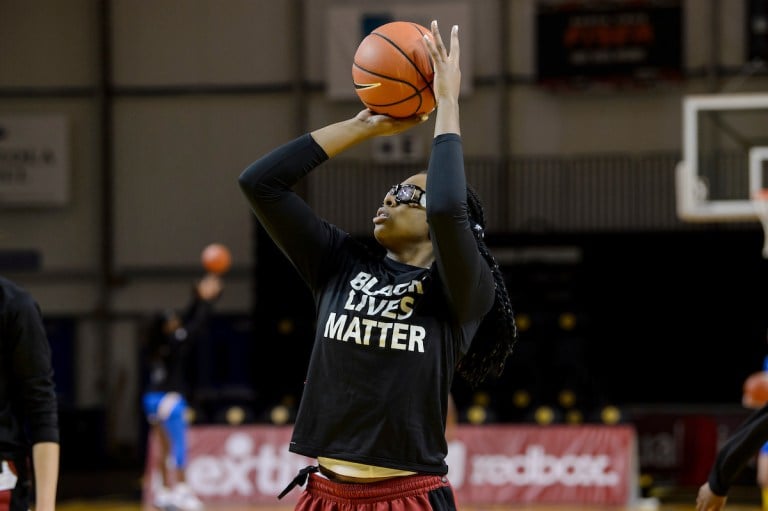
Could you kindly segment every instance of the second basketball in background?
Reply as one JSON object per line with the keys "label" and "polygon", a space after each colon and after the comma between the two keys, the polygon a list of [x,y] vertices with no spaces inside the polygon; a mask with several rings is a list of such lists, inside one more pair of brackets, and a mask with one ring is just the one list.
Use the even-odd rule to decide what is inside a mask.
{"label": "second basketball in background", "polygon": [[204,248],[201,254],[201,261],[204,268],[207,272],[218,275],[222,275],[230,269],[232,260],[230,251],[226,246],[220,243],[211,243]]}

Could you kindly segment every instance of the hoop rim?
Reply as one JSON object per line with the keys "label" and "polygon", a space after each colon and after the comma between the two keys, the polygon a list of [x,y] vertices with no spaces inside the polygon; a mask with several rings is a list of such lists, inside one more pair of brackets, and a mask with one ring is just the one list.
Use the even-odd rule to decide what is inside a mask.
{"label": "hoop rim", "polygon": [[752,199],[754,201],[768,201],[768,188],[761,188],[754,192]]}

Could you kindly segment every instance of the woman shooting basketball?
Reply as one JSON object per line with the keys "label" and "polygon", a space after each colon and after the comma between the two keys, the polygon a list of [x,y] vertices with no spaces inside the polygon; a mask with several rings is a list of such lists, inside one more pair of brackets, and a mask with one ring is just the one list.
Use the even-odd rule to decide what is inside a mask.
{"label": "woman shooting basketball", "polygon": [[455,509],[454,494],[447,478],[445,425],[451,385],[456,370],[474,384],[500,374],[517,337],[512,310],[501,272],[483,241],[484,215],[476,196],[467,186],[464,172],[458,103],[460,83],[458,27],[452,29],[449,52],[443,45],[436,21],[425,40],[435,67],[434,90],[437,101],[433,147],[427,172],[413,175],[386,191],[373,219],[373,235],[386,252],[384,257],[372,254],[342,230],[318,217],[291,188],[318,165],[356,144],[372,138],[400,133],[424,121],[420,118],[396,119],[364,110],[352,118],[316,130],[275,149],[246,168],[238,180],[258,220],[303,277],[313,293],[317,308],[317,332],[290,447],[290,451],[318,459],[318,466],[304,468],[288,489],[309,479],[296,509],[335,509],[350,502],[352,509],[387,501],[401,509]]}

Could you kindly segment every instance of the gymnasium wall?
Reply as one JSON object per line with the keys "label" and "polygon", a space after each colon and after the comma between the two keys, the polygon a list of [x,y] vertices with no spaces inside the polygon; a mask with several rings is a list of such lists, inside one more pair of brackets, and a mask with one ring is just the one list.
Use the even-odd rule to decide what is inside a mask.
{"label": "gymnasium wall", "polygon": [[[200,275],[199,253],[204,245],[215,240],[230,246],[235,262],[217,311],[238,321],[250,319],[256,349],[252,355],[259,371],[269,369],[271,351],[259,352],[259,339],[273,339],[275,327],[259,300],[258,290],[275,289],[285,282],[256,280],[281,265],[255,256],[270,249],[258,246],[259,236],[235,180],[242,169],[265,151],[310,129],[354,115],[361,106],[354,98],[336,99],[326,96],[327,40],[335,25],[328,15],[334,8],[356,6],[381,11],[381,2],[328,0],[0,0],[0,116],[62,115],[67,120],[70,153],[69,200],[57,206],[3,206],[0,219],[0,253],[10,254],[0,271],[30,289],[48,316],[71,321],[67,398],[74,409],[104,409],[110,424],[109,443],[134,443],[142,421],[135,407],[141,369],[137,358],[143,317],[161,307],[184,305],[192,280]],[[681,97],[693,93],[764,90],[766,77],[741,75],[745,62],[745,2],[682,0],[683,80],[639,86],[555,90],[538,86],[535,74],[535,0],[466,0],[470,14],[467,27],[472,92],[462,99],[463,135],[467,157],[495,162],[516,158],[674,154],[681,150]],[[413,132],[414,142],[428,151],[432,125],[428,122]],[[376,156],[373,145],[354,148],[345,158],[368,162]],[[637,268],[616,260],[617,271],[637,276]],[[637,323],[653,324],[655,315],[639,310]],[[441,21],[441,7],[458,2],[434,2],[434,17]],[[522,287],[520,307],[525,310],[527,289]],[[32,253],[31,263],[15,256]],[[262,383],[267,377],[261,372],[255,376]]]}

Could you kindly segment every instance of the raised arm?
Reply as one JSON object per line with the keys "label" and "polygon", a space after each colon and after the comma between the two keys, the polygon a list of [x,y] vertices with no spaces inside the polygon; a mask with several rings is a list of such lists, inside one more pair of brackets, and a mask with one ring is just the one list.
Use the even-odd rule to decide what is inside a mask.
{"label": "raised arm", "polygon": [[461,76],[460,63],[460,48],[457,24],[452,27],[450,37],[450,51],[444,46],[436,20],[431,22],[432,37],[425,36],[424,39],[433,61],[435,75],[433,88],[437,104],[437,110],[434,133],[435,137],[448,133],[461,134],[460,128],[459,101]]}
{"label": "raised arm", "polygon": [[405,119],[397,119],[382,115],[373,114],[370,110],[365,109],[359,112],[355,117],[329,125],[311,132],[311,136],[330,158],[362,142],[377,136],[388,136],[397,134],[407,130],[427,119],[427,117],[413,117]]}
{"label": "raised arm", "polygon": [[768,439],[768,404],[752,414],[721,447],[709,474],[707,483],[701,486],[697,498],[697,511],[718,511],[725,505],[726,497],[733,483],[749,461]]}
{"label": "raised arm", "polygon": [[468,213],[466,182],[463,151],[460,133],[459,106],[460,81],[458,27],[452,27],[450,52],[444,47],[436,22],[432,21],[432,38],[425,37],[425,41],[432,57],[435,69],[434,89],[437,102],[433,148],[427,173],[427,212],[432,238],[436,262],[457,316],[462,322],[472,320],[480,321],[491,307],[494,299],[492,273],[479,252],[472,230]]}
{"label": "raised arm", "polygon": [[325,246],[325,231],[322,220],[313,212],[300,196],[291,188],[313,169],[328,159],[327,155],[308,133],[270,151],[248,166],[239,176],[239,186],[249,202],[252,210],[260,223],[275,243],[300,271],[305,276],[308,269],[304,258],[306,254]]}
{"label": "raised arm", "polygon": [[239,177],[239,184],[257,218],[272,239],[305,278],[311,278],[323,252],[328,249],[334,229],[316,214],[292,188],[312,170],[328,159],[372,137],[396,134],[422,122],[422,117],[400,120],[381,115],[375,115],[364,109],[353,118],[334,123],[306,134],[273,150],[247,167]]}

